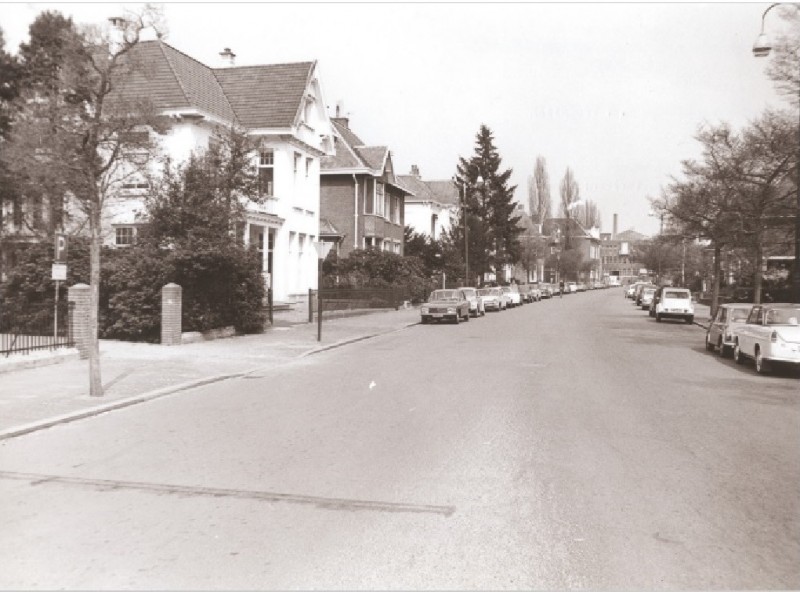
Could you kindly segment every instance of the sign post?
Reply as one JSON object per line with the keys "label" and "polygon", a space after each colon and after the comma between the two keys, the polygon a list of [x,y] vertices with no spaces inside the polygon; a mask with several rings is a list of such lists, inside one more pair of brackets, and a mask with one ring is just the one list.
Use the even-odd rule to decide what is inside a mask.
{"label": "sign post", "polygon": [[54,260],[51,273],[51,279],[55,281],[54,318],[54,340],[58,340],[58,308],[60,288],[60,283],[67,280],[67,266],[66,262],[67,256],[67,235],[59,232],[55,237]]}

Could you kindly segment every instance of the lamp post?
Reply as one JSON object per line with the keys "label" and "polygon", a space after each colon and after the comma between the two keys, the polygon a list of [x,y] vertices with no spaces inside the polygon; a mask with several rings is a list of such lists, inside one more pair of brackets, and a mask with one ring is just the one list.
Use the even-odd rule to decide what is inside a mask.
{"label": "lamp post", "polygon": [[[796,303],[800,303],[800,171],[797,171],[796,188],[796,197],[794,237],[794,256],[793,267],[792,300]],[[765,19],[768,13],[774,8],[783,3],[773,3],[763,12],[762,19],[761,31],[753,46],[753,53],[756,58],[767,57],[771,51],[772,47],[770,40],[764,31],[765,25]],[[800,121],[797,122],[800,130]],[[797,166],[800,167],[800,159]],[[798,112],[800,115],[800,108]]]}
{"label": "lamp post", "polygon": [[[463,211],[465,243],[465,274],[464,285],[469,286],[470,271],[469,262],[469,245],[468,234],[469,228],[468,219],[467,190],[466,182],[462,182],[460,189],[460,197]],[[483,186],[483,179],[481,175],[478,175],[476,181],[476,185]]]}
{"label": "lamp post", "polygon": [[[323,241],[315,241],[314,246],[318,256],[317,297],[318,341],[321,341],[322,317],[322,299],[321,295],[322,287],[322,273],[323,261],[325,260],[333,245],[331,242]],[[309,302],[309,306],[311,306],[311,302]]]}

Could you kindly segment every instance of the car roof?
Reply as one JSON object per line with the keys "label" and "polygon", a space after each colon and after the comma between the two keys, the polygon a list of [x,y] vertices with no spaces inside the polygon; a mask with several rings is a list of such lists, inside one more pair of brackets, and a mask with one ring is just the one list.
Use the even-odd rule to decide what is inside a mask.
{"label": "car roof", "polygon": [[720,305],[720,307],[728,308],[732,309],[737,308],[750,308],[756,305],[753,303],[725,303]]}
{"label": "car roof", "polygon": [[762,303],[761,306],[766,309],[783,308],[800,308],[800,304],[788,303],[768,303],[766,304]]}

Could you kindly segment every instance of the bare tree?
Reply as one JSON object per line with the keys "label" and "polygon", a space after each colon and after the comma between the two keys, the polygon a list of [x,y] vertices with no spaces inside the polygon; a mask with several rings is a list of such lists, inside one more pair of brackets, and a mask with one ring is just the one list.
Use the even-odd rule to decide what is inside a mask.
{"label": "bare tree", "polygon": [[66,201],[76,207],[75,217],[90,236],[90,300],[88,340],[91,396],[102,396],[98,333],[98,315],[100,280],[100,261],[104,213],[109,203],[122,196],[124,183],[147,170],[154,148],[151,131],[162,131],[162,125],[148,101],[135,98],[127,99],[122,91],[126,82],[145,73],[144,65],[134,55],[145,30],[161,31],[161,11],[147,4],[139,13],[130,13],[110,27],[86,27],[80,30],[64,30],[71,36],[61,47],[62,59],[45,84],[35,84],[20,94],[18,115],[9,147],[11,165],[20,176],[28,180],[29,187],[39,182],[55,196],[66,196]]}
{"label": "bare tree", "polygon": [[544,223],[545,219],[552,217],[552,208],[549,181],[549,176],[546,167],[546,162],[545,158],[541,156],[537,156],[533,175],[528,177],[528,186],[529,208],[530,215],[533,222],[540,225]]}
{"label": "bare tree", "polygon": [[791,104],[797,105],[800,100],[800,69],[798,65],[800,61],[800,5],[794,4],[787,4],[780,7],[780,15],[788,24],[787,31],[789,32],[778,37],[774,43],[771,61],[767,70],[767,74],[774,83],[777,91],[786,96]]}
{"label": "bare tree", "polygon": [[581,204],[574,207],[574,216],[586,229],[593,228],[599,228],[601,225],[601,214],[599,208],[595,202],[587,199]]}

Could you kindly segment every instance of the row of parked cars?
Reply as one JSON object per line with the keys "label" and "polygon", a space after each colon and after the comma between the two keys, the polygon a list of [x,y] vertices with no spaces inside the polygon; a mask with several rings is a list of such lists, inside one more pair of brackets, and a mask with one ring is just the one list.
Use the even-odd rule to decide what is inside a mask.
{"label": "row of parked cars", "polygon": [[[719,306],[705,334],[705,350],[715,351],[722,357],[732,356],[736,364],[743,364],[748,360],[753,360],[756,372],[766,374],[776,365],[791,365],[800,370],[800,304],[780,303],[757,304],[751,303],[727,303]],[[679,318],[690,324],[694,319],[694,306],[689,289],[666,286],[655,286],[646,282],[636,282],[627,288],[626,297],[633,299],[635,304],[646,310],[659,321],[665,318]]]}
{"label": "row of parked cars", "polygon": [[631,298],[636,306],[648,311],[650,317],[654,317],[658,323],[665,319],[678,319],[690,324],[694,321],[694,304],[690,290],[684,288],[669,286],[660,286],[647,282],[636,282],[629,285],[625,292],[626,298]]}
{"label": "row of parked cars", "polygon": [[486,287],[479,288],[467,287],[434,290],[430,295],[427,302],[422,305],[420,309],[422,324],[441,322],[456,323],[485,315],[487,311],[502,311],[529,303],[537,302],[552,297],[553,293],[550,284],[512,284],[508,286]]}
{"label": "row of parked cars", "polygon": [[769,373],[773,366],[779,364],[792,365],[800,369],[800,305],[775,303],[763,304],[741,303],[727,303],[719,306],[706,334],[705,346],[708,351],[716,351],[722,357],[732,356],[736,364],[742,364],[748,359],[753,360],[756,371],[760,374]]}

